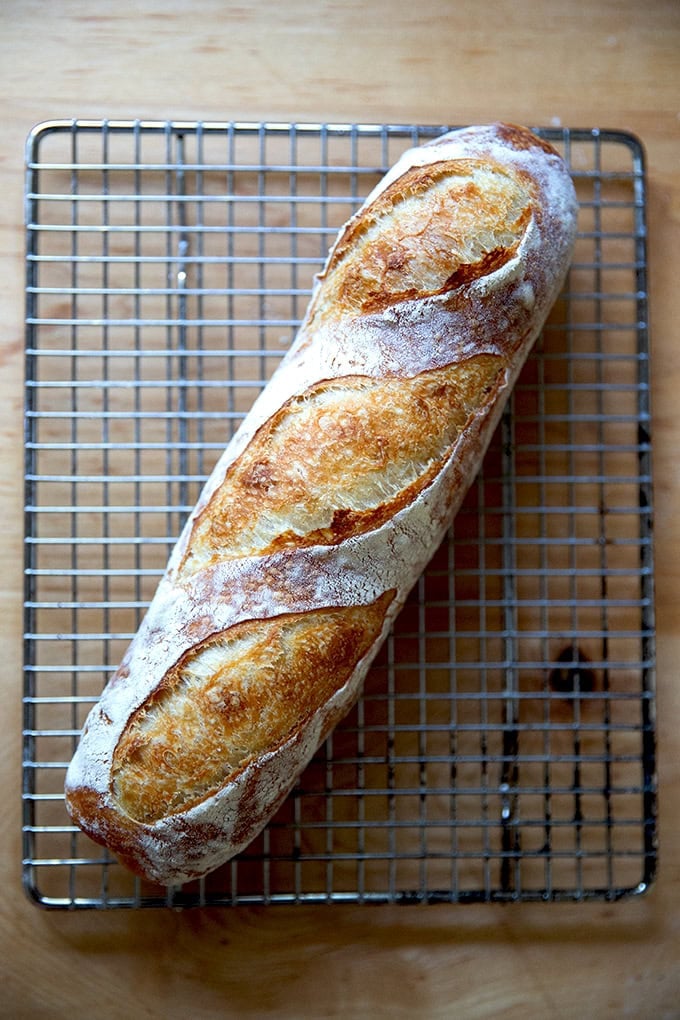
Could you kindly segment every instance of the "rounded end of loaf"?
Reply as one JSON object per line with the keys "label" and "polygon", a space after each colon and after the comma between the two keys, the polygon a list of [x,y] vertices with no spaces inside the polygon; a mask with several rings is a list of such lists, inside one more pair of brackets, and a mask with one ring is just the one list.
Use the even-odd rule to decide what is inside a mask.
{"label": "rounded end of loaf", "polygon": [[[499,123],[455,130],[405,153],[339,233],[322,272],[305,328],[312,332],[341,327],[344,321],[389,314],[409,304],[440,300],[453,307],[477,288],[494,287],[512,272],[522,246],[535,244],[538,227],[545,279],[551,282],[568,260],[575,232],[577,205],[573,184],[566,165],[554,147],[525,128],[513,124]],[[555,293],[550,287],[549,302],[554,301]]]}
{"label": "rounded end of loaf", "polygon": [[[123,722],[114,747],[104,737],[113,720],[94,710],[66,776],[66,806],[73,821],[96,842],[109,848],[128,869],[147,880],[167,885],[188,881],[214,869],[248,845],[272,817],[321,742],[354,703],[367,665],[366,656],[384,631],[395,592],[389,590],[369,605],[330,608],[245,622],[188,650],[142,703]],[[87,760],[100,759],[98,783],[87,779]]]}

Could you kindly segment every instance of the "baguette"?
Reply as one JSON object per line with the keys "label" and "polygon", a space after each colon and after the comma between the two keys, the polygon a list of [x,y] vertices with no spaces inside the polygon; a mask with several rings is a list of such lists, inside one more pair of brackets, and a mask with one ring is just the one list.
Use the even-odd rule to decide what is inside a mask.
{"label": "baguette", "polygon": [[162,884],[178,884],[205,875],[247,846],[276,811],[325,737],[356,701],[367,670],[413,585],[442,539],[477,470],[515,380],[562,286],[571,257],[578,208],[567,166],[553,148],[521,127],[498,124],[455,131],[405,153],[340,232],[315,285],[309,308],[294,343],[220,459],[183,530],[140,629],[88,718],[66,776],[66,805],[76,824],[139,875]]}

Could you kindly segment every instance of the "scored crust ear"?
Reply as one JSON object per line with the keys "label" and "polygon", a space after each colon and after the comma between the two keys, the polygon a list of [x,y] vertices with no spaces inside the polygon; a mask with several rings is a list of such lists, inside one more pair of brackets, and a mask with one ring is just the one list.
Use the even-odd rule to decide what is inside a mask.
{"label": "scored crust ear", "polygon": [[147,824],[192,806],[227,783],[257,757],[272,753],[343,686],[382,630],[386,614],[395,594],[392,590],[366,606],[334,607],[266,619],[243,622],[189,650],[129,720],[114,752],[111,789],[115,801],[128,817]]}
{"label": "scored crust ear", "polygon": [[[349,222],[332,252],[323,277],[325,283],[323,293],[313,305],[310,321],[379,312],[399,302],[442,294],[497,270],[515,255],[535,207],[533,181],[519,170],[509,171],[494,162],[458,159],[409,169]],[[427,203],[421,200],[427,191]]]}
{"label": "scored crust ear", "polygon": [[410,378],[347,377],[325,381],[289,401],[258,430],[248,447],[230,467],[223,481],[196,519],[177,577],[179,583],[218,561],[314,545],[332,545],[380,526],[415,498],[436,476],[471,417],[492,400],[505,364],[498,355],[484,354]]}

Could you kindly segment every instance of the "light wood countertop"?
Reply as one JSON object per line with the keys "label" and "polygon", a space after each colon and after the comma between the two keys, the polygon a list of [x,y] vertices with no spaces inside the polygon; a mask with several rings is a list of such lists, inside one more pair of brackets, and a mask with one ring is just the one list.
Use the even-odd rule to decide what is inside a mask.
{"label": "light wood countertop", "polygon": [[[680,1017],[680,538],[678,446],[680,442],[680,319],[676,305],[680,236],[680,8],[675,0],[605,0],[597,4],[526,0],[514,3],[435,0],[251,3],[106,0],[5,0],[0,11],[0,82],[4,105],[0,160],[0,430],[0,497],[6,537],[1,546],[4,734],[0,754],[6,808],[0,829],[3,894],[0,905],[0,1015],[14,1018],[101,1017],[621,1017]],[[501,118],[530,125],[617,128],[637,134],[647,151],[656,535],[660,874],[649,895],[616,904],[406,907],[282,907],[172,911],[48,913],[30,904],[21,890],[20,762],[21,758],[22,442],[24,307],[23,153],[26,135],[38,121],[67,117],[411,123],[478,123]]]}

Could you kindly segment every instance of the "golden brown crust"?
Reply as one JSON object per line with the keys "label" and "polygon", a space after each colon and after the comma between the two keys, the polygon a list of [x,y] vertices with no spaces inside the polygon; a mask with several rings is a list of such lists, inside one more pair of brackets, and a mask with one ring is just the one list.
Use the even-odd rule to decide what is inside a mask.
{"label": "golden brown crust", "polygon": [[532,180],[519,170],[512,172],[489,160],[460,159],[413,167],[387,188],[362,216],[351,219],[341,236],[326,267],[323,298],[312,314],[321,317],[380,312],[396,303],[445,293],[507,264],[516,252],[535,204]]}
{"label": "golden brown crust", "polygon": [[541,149],[547,154],[560,159],[558,152],[549,142],[532,132],[528,131],[526,127],[506,122],[497,124],[496,129],[499,138],[508,144],[516,151],[528,151],[534,149]]}
{"label": "golden brown crust", "polygon": [[381,525],[407,504],[435,477],[469,419],[493,396],[504,362],[498,355],[485,354],[409,378],[348,377],[322,381],[289,401],[261,427],[196,520],[178,576],[180,580],[220,559],[267,554],[283,548],[336,544]]}
{"label": "golden brown crust", "polygon": [[258,756],[272,751],[293,735],[344,684],[381,631],[387,609],[395,594],[392,590],[368,606],[327,608],[260,621],[245,621],[190,648],[130,718],[113,754],[112,798],[128,817],[147,824],[196,804],[233,778]]}

